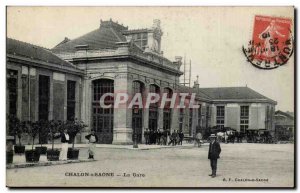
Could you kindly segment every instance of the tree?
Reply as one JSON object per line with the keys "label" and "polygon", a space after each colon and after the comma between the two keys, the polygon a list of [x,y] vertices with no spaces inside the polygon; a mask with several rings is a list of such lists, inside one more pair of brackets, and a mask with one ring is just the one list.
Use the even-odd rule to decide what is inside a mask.
{"label": "tree", "polygon": [[25,121],[27,122],[25,122],[26,134],[27,132],[30,137],[31,135],[32,141],[32,151],[34,147],[34,143],[37,135],[38,135],[39,131],[39,126],[38,122]]}
{"label": "tree", "polygon": [[38,130],[39,138],[39,142],[41,145],[42,148],[42,144],[47,143],[47,139],[49,130],[48,127],[49,129],[49,121],[43,120],[41,120],[37,122],[38,124],[39,129]]}
{"label": "tree", "polygon": [[64,129],[67,129],[69,135],[70,135],[72,142],[72,149],[74,149],[75,139],[76,135],[80,132],[86,127],[88,126],[82,121],[77,119],[73,120],[75,121],[66,121]]}
{"label": "tree", "polygon": [[52,150],[54,150],[54,139],[56,138],[56,134],[59,133],[61,133],[63,129],[64,125],[62,121],[52,120],[46,123],[49,125],[47,126],[49,135],[50,135],[52,146]]}
{"label": "tree", "polygon": [[25,126],[25,122],[21,122],[16,116],[12,115],[8,115],[8,120],[9,134],[12,135],[16,137],[17,135],[19,144],[19,146],[23,145],[21,143],[22,134],[24,133]]}

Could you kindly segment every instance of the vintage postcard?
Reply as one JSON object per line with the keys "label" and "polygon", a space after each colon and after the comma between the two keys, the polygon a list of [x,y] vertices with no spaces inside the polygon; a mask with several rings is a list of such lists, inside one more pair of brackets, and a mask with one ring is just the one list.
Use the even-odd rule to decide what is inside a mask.
{"label": "vintage postcard", "polygon": [[237,187],[268,188],[295,188],[295,166],[295,63],[294,55],[295,28],[294,7],[92,7],[54,7],[8,6],[6,12],[7,19],[6,58],[6,187],[140,187],[233,188]]}

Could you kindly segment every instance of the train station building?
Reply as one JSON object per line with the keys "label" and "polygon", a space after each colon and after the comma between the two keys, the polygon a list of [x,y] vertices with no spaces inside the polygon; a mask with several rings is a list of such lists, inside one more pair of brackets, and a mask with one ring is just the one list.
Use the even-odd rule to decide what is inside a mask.
{"label": "train station building", "polygon": [[[145,29],[130,29],[111,20],[101,21],[97,29],[72,40],[66,38],[52,49],[48,49],[12,39],[7,38],[7,93],[6,98],[7,114],[15,115],[21,120],[68,120],[76,118],[85,122],[89,127],[80,135],[84,136],[89,130],[94,129],[99,138],[99,143],[116,144],[131,144],[133,133],[137,134],[139,143],[143,142],[143,133],[146,128],[153,130],[182,130],[186,136],[193,136],[197,129],[202,129],[210,127],[230,127],[238,131],[244,132],[249,129],[266,129],[274,132],[274,116],[276,101],[264,96],[248,87],[229,87],[207,88],[201,87],[197,79],[192,87],[183,86],[180,82],[182,58],[178,56],[172,60],[165,58],[160,46],[163,35],[159,20],[154,20],[152,27]],[[170,96],[175,93],[196,93],[195,101],[199,108],[171,108],[167,106],[160,108],[159,102],[151,104],[149,108],[134,107],[130,109],[121,107],[117,108],[102,108],[98,100],[106,93],[127,93],[131,96],[139,92],[144,97],[149,93],[166,93]],[[105,104],[112,104],[116,101],[113,97],[106,97]]]}

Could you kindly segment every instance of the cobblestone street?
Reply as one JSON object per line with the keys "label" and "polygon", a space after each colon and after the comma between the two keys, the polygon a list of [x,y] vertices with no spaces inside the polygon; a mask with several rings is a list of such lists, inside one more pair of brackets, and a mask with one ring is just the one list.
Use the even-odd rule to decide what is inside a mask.
{"label": "cobblestone street", "polygon": [[[183,147],[141,150],[102,148],[97,148],[96,161],[90,162],[28,168],[10,169],[7,170],[7,186],[74,186],[89,187],[94,186],[109,187],[152,187],[156,186],[163,187],[239,187],[243,186],[264,187],[289,187],[293,186],[294,165],[294,144],[243,144],[221,144],[222,149],[221,158],[218,162],[218,169],[216,178],[209,177],[210,172],[210,164],[207,158],[208,147],[207,144],[200,148],[192,147]],[[86,156],[87,152],[87,148],[81,148],[80,158]],[[244,179],[254,179],[254,181],[245,182]]]}

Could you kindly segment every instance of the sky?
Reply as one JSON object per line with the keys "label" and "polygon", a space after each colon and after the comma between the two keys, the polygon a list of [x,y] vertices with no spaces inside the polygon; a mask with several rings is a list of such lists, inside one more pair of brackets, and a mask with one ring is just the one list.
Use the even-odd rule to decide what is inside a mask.
{"label": "sky", "polygon": [[255,15],[290,18],[294,21],[294,11],[293,7],[7,7],[7,36],[22,41],[48,48],[52,48],[66,37],[73,39],[100,27],[100,19],[117,21],[130,29],[147,28],[151,27],[154,19],[160,19],[163,32],[162,41],[162,48],[165,57],[171,60],[175,60],[175,56],[186,56],[187,61],[191,60],[192,64],[192,83],[198,74],[200,87],[224,87],[247,86],[268,97],[278,102],[275,110],[294,111],[294,55],[285,65],[273,70],[264,70],[256,68],[247,62],[242,50],[242,45],[246,46],[248,42],[252,37],[254,21]]}

